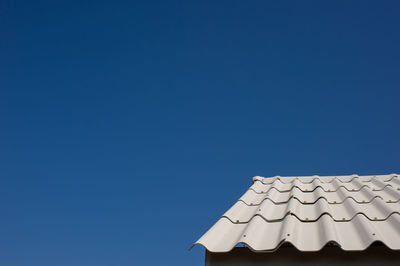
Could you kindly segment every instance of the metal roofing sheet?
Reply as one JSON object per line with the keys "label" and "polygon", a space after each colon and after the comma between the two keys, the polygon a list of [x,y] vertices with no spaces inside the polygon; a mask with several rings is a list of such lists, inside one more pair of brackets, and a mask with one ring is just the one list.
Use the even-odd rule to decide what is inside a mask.
{"label": "metal roofing sheet", "polygon": [[244,244],[255,251],[275,251],[283,242],[289,242],[301,251],[317,251],[330,242],[334,242],[345,250],[363,250],[376,241],[380,241],[390,248],[400,250],[400,179],[397,174],[374,176],[361,176],[353,175],[349,176],[325,177],[314,176],[308,177],[276,177],[270,178],[254,177],[252,185],[238,201],[224,214],[214,226],[194,244],[200,244],[212,252],[227,252],[240,243]]}

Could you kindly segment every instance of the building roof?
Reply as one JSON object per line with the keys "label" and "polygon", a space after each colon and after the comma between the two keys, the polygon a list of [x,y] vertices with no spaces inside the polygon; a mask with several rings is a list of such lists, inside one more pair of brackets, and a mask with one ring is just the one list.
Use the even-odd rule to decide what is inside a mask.
{"label": "building roof", "polygon": [[198,244],[203,245],[209,252],[228,252],[239,244],[244,244],[254,251],[259,252],[276,250],[284,243],[290,243],[300,251],[318,251],[331,242],[344,250],[355,251],[364,250],[375,242],[381,242],[392,250],[400,250],[400,177],[396,174],[390,175],[362,176],[355,175],[341,176],[274,177],[266,178],[257,176],[253,178],[253,184],[244,194],[194,245]]}

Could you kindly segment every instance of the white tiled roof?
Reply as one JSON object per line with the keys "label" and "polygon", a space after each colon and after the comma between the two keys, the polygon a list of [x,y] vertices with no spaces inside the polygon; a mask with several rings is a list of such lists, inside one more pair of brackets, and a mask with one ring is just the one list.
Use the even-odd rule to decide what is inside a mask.
{"label": "white tiled roof", "polygon": [[400,250],[400,177],[394,173],[390,175],[364,176],[355,175],[322,177],[318,176],[298,177],[274,177],[270,178],[254,177],[252,185],[240,199],[220,218],[216,224],[195,243],[202,245],[211,252],[228,252],[238,244],[244,244],[254,251],[274,251],[282,244],[288,242],[301,251],[318,251],[328,243],[335,243],[345,250],[364,250],[374,242],[379,241],[392,249]]}

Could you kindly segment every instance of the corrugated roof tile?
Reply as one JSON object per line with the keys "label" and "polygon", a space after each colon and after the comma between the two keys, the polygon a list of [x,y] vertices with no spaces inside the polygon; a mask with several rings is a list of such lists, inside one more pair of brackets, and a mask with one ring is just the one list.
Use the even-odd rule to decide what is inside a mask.
{"label": "corrugated roof tile", "polygon": [[288,242],[294,245],[297,249],[304,251],[318,251],[330,242],[334,242],[345,250],[363,250],[376,241],[380,241],[392,249],[400,250],[400,180],[397,174],[390,175],[366,176],[351,175],[322,177],[318,176],[298,177],[283,177],[277,176],[272,178],[254,177],[252,186],[245,193],[219,220],[216,224],[195,243],[202,245],[211,252],[227,252],[240,243],[244,244],[255,251],[274,251],[283,243]]}

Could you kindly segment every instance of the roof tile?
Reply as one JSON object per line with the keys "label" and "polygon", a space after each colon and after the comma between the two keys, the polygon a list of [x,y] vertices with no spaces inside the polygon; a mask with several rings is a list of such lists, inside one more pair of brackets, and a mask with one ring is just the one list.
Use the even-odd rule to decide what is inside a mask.
{"label": "roof tile", "polygon": [[400,180],[398,175],[362,176],[357,175],[321,177],[317,176],[301,177],[276,177],[270,178],[254,177],[252,185],[240,199],[224,214],[214,226],[195,243],[202,245],[211,252],[228,252],[240,243],[244,244],[255,251],[274,251],[283,243],[288,242],[294,245],[297,249],[304,251],[318,251],[330,242],[336,242],[343,250],[363,250],[376,241],[380,241],[392,249],[400,250]]}

